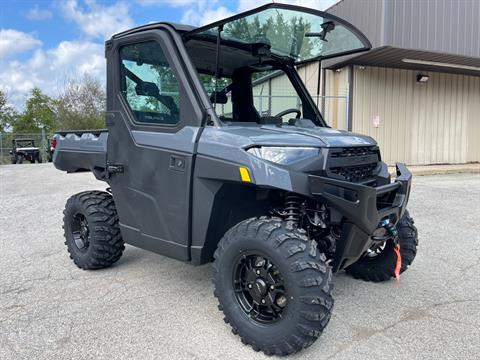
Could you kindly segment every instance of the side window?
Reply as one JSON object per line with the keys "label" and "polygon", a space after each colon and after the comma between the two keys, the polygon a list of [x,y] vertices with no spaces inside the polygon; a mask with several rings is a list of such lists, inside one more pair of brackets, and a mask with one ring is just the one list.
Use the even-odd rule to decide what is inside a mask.
{"label": "side window", "polygon": [[179,122],[179,84],[159,44],[154,41],[149,41],[136,44],[123,46],[120,50],[121,72],[121,92],[133,112],[137,122],[151,124],[174,125]]}

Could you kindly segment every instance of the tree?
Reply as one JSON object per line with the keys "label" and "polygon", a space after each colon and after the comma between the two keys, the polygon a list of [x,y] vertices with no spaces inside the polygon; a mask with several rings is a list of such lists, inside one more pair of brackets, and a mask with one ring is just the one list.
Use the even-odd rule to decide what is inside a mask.
{"label": "tree", "polygon": [[306,18],[294,16],[286,19],[283,13],[275,11],[271,11],[269,17],[260,19],[258,15],[237,20],[227,24],[224,29],[223,34],[224,38],[231,38],[241,40],[247,42],[253,42],[253,41],[270,43],[270,45],[274,46],[276,51],[282,53],[287,56],[293,56],[294,58],[303,59],[311,57],[314,46],[312,39],[305,37],[305,33],[310,32],[312,24]]}
{"label": "tree", "polygon": [[26,132],[35,133],[40,131],[43,126],[46,132],[52,132],[55,128],[55,101],[51,98],[43,93],[39,88],[36,87],[31,90],[30,95],[26,102],[25,109],[23,113],[14,120],[12,127],[14,132]]}
{"label": "tree", "polygon": [[80,79],[74,79],[69,81],[64,91],[57,100],[56,115],[57,128],[63,130],[96,129],[105,127],[104,117],[106,96],[104,88],[97,79],[86,74]]}
{"label": "tree", "polygon": [[5,92],[0,89],[0,132],[4,132],[11,129],[15,121],[18,116],[17,112],[8,104],[8,98]]}

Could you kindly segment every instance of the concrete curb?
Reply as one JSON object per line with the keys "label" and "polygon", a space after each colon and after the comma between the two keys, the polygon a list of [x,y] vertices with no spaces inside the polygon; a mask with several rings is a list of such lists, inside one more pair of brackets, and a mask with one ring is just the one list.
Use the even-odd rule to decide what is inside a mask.
{"label": "concrete curb", "polygon": [[[449,165],[436,165],[414,166],[407,166],[414,176],[436,175],[453,174],[459,173],[480,174],[480,163],[469,163],[471,164]],[[389,167],[390,174],[395,175],[395,167]]]}

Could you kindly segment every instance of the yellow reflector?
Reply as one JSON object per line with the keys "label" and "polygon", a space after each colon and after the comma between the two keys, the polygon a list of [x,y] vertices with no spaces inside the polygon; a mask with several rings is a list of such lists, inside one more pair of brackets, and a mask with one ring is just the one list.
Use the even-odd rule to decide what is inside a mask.
{"label": "yellow reflector", "polygon": [[241,179],[244,182],[251,182],[251,178],[249,172],[249,170],[245,167],[239,167],[239,168]]}

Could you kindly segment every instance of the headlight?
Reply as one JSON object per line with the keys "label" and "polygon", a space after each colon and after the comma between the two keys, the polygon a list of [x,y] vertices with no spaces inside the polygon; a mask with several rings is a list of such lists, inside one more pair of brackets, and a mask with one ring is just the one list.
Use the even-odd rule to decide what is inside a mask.
{"label": "headlight", "polygon": [[253,155],[262,159],[267,160],[279,164],[286,165],[310,158],[315,157],[319,155],[319,148],[307,147],[277,147],[264,146],[260,147],[252,147],[246,151]]}

